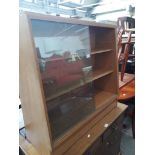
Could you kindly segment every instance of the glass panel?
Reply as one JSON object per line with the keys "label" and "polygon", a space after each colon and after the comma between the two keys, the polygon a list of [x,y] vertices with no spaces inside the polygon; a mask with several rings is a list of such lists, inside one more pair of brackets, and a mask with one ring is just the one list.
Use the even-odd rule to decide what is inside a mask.
{"label": "glass panel", "polygon": [[54,139],[58,137],[63,133],[73,126],[77,123],[84,118],[94,110],[92,94],[92,88],[91,84],[88,84],[88,85],[81,87],[78,88],[64,95],[58,97],[46,103],[48,104],[48,108],[49,118],[52,123],[51,126],[53,134],[53,137]]}
{"label": "glass panel", "polygon": [[89,31],[89,27],[87,26],[70,24],[37,20],[32,20],[32,31],[36,48],[37,53],[41,76],[43,83],[44,92],[47,104],[49,119],[51,124],[53,140],[57,138],[63,134],[69,129],[82,120],[91,113],[95,110],[93,95],[93,87],[91,82],[92,72],[92,67],[90,54]]}

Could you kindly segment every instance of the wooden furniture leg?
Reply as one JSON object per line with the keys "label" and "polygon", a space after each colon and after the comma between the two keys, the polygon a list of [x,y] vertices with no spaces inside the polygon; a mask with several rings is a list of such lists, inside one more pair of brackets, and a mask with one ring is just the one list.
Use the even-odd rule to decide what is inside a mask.
{"label": "wooden furniture leg", "polygon": [[[123,59],[119,61],[122,61],[122,67],[121,67],[121,81],[123,81],[124,73],[125,73],[126,65],[128,60],[128,56],[129,56],[129,50],[130,50],[131,32],[129,32],[129,36],[128,37],[127,43],[125,44],[124,53],[123,53]],[[120,57],[121,57],[121,56]],[[120,59],[121,59],[121,58]]]}
{"label": "wooden furniture leg", "polygon": [[122,52],[122,46],[123,48],[122,41],[122,36],[124,29],[123,31],[122,27],[118,33],[118,59],[119,59]]}

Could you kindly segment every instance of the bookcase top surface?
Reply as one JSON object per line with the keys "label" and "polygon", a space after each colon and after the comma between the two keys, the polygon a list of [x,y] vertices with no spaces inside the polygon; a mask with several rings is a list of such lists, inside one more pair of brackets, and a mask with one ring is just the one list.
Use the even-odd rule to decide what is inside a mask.
{"label": "bookcase top surface", "polygon": [[52,21],[66,23],[76,24],[83,25],[91,26],[96,27],[100,27],[107,28],[116,29],[116,26],[111,24],[101,23],[93,21],[84,20],[71,18],[67,18],[63,17],[50,15],[41,13],[37,13],[25,11],[25,12],[22,13],[24,14],[30,19],[36,19],[41,20]]}

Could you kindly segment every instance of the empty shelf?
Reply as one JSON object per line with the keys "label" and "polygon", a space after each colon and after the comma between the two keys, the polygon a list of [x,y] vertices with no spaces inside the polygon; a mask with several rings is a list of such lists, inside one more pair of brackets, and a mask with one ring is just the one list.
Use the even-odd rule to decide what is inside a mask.
{"label": "empty shelf", "polygon": [[95,95],[95,101],[96,109],[97,109],[101,107],[105,107],[110,103],[116,99],[117,95],[109,92],[102,91],[98,91]]}
{"label": "empty shelf", "polygon": [[105,76],[109,74],[113,73],[113,70],[104,71],[104,73],[102,69],[98,69],[98,70],[93,71],[92,79],[94,79],[92,81]]}
{"label": "empty shelf", "polygon": [[111,49],[107,49],[103,50],[95,50],[91,52],[91,55],[102,53],[109,52],[113,50]]}
{"label": "empty shelf", "polygon": [[110,70],[103,72],[103,70],[99,69],[94,71],[93,71],[91,76],[90,77],[83,80],[82,79],[76,83],[72,85],[67,87],[67,86],[63,88],[56,90],[47,97],[46,96],[46,101],[50,101],[50,100],[55,98],[59,96],[67,93],[79,87],[83,86],[88,83],[100,78],[110,74],[113,73],[113,70]]}

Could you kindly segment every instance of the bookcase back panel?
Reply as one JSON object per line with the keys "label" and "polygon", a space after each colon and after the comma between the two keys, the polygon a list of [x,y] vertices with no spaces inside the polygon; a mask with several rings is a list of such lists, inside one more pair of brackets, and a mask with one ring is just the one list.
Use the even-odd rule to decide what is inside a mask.
{"label": "bookcase back panel", "polygon": [[95,70],[100,69],[104,71],[111,70],[113,70],[114,66],[114,62],[112,61],[113,59],[112,58],[114,54],[114,52],[112,51],[104,53],[100,54],[97,54],[92,56],[93,68]]}
{"label": "bookcase back panel", "polygon": [[117,88],[116,79],[114,73],[112,73],[104,77],[102,77],[98,79],[94,82],[94,89],[97,90],[101,90],[106,92],[110,92],[117,95]]}
{"label": "bookcase back panel", "polygon": [[114,46],[115,38],[115,29],[109,28],[95,27],[91,27],[89,28],[90,34],[90,39],[92,52],[94,50],[104,49],[115,48]]}

